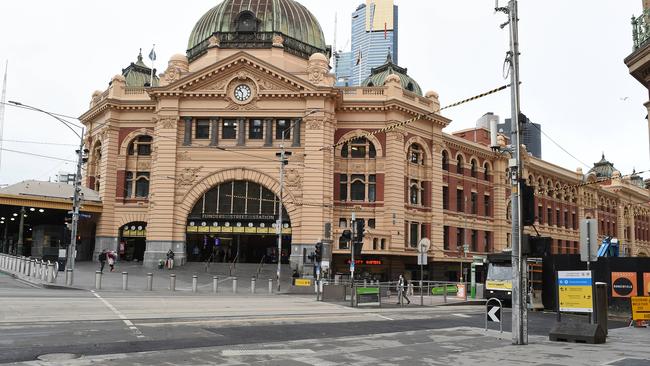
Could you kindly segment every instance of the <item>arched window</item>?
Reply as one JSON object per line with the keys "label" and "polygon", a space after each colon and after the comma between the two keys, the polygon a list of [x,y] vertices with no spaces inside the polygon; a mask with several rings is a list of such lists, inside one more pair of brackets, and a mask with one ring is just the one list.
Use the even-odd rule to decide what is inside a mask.
{"label": "arched window", "polygon": [[424,165],[424,152],[420,145],[413,143],[409,148],[408,160],[411,163],[422,165]]}
{"label": "arched window", "polygon": [[457,164],[456,169],[458,174],[463,174],[464,165],[464,161],[462,155],[459,154],[457,157]]}
{"label": "arched window", "polygon": [[419,203],[419,188],[417,184],[417,182],[412,182],[412,183],[410,187],[410,203],[413,205],[418,205]]}
{"label": "arched window", "polygon": [[365,182],[362,180],[358,178],[359,179],[354,179],[354,174],[353,176],[353,180],[351,184],[351,200],[354,201],[364,201],[365,199]]}
{"label": "arched window", "polygon": [[477,176],[477,164],[475,159],[472,159],[471,162],[470,170],[471,176],[472,177],[476,178]]}
{"label": "arched window", "polygon": [[135,190],[137,199],[138,198],[144,198],[148,197],[149,189],[149,173],[147,172],[138,172],[136,179],[135,185],[136,189]]}
{"label": "arched window", "polygon": [[248,11],[244,11],[238,15],[236,22],[236,32],[253,32],[257,31],[258,25],[258,20],[252,12]]}
{"label": "arched window", "polygon": [[488,181],[489,180],[490,168],[488,163],[485,163],[484,166],[484,180]]}
{"label": "arched window", "polygon": [[138,156],[151,156],[151,152],[152,136],[143,135],[139,136],[130,143],[128,147],[128,155],[135,155],[137,151]]}
{"label": "arched window", "polygon": [[414,87],[412,82],[409,82],[407,85],[406,89],[409,91],[413,92],[414,91]]}
{"label": "arched window", "polygon": [[449,156],[447,152],[448,151],[443,150],[442,153],[442,169],[448,171],[449,169]]}
{"label": "arched window", "polygon": [[341,157],[346,158],[361,158],[359,159],[367,158],[372,159],[376,158],[376,149],[373,143],[365,138],[356,138],[350,142],[343,144],[341,151]]}

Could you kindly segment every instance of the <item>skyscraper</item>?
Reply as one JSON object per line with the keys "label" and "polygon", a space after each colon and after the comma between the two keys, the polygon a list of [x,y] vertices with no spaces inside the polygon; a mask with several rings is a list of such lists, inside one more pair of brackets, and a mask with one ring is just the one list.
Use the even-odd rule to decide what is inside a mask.
{"label": "skyscraper", "polygon": [[[528,117],[521,113],[520,121],[521,125],[521,143],[525,145],[528,152],[537,158],[542,159],[541,133],[541,125],[533,122],[528,119]],[[511,119],[505,119],[505,123],[498,124],[498,132],[503,133],[508,137],[510,137],[511,129]]]}
{"label": "skyscraper", "polygon": [[372,68],[380,66],[385,63],[387,55],[390,51],[394,63],[398,65],[398,9],[393,0],[366,0],[365,4],[360,4],[352,15],[351,52],[341,52],[336,54],[336,66],[337,86],[357,86],[369,75]]}

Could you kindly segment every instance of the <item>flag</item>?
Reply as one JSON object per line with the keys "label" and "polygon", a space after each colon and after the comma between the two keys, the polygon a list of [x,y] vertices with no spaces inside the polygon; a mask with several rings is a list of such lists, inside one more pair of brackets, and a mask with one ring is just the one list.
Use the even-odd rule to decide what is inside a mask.
{"label": "flag", "polygon": [[387,22],[385,22],[384,27],[384,39],[387,40]]}
{"label": "flag", "polygon": [[149,54],[149,58],[151,61],[155,61],[156,59],[155,46],[155,44],[153,48],[152,46],[152,49]]}
{"label": "flag", "polygon": [[359,50],[358,55],[356,61],[356,65],[359,65],[361,62],[362,58],[362,54],[361,50]]}

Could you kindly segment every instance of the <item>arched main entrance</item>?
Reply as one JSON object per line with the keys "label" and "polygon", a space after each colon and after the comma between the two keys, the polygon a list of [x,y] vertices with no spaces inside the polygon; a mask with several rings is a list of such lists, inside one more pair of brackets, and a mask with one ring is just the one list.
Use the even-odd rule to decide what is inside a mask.
{"label": "arched main entrance", "polygon": [[144,258],[144,254],[146,249],[146,232],[147,222],[130,222],[122,227],[120,230],[119,253],[121,258],[126,261],[142,262]]}
{"label": "arched main entrance", "polygon": [[[255,182],[246,180],[232,180],[217,185],[202,195],[188,215],[186,233],[187,261],[239,262],[248,263],[278,263],[276,223],[280,201],[272,191]],[[280,255],[282,263],[288,263],[289,259],[292,229],[288,213],[282,206],[283,215],[282,230],[283,236],[282,251]]]}

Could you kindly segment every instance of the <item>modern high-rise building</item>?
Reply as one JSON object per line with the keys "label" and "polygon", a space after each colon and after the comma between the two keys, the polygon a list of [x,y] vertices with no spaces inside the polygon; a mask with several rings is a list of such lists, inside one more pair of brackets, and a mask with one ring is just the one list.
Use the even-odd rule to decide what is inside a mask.
{"label": "modern high-rise building", "polygon": [[[522,112],[521,117],[521,134],[522,144],[526,145],[526,150],[535,157],[541,159],[542,157],[541,134],[541,125],[530,121]],[[498,124],[498,132],[505,134],[509,139],[511,131],[511,119],[507,118],[504,123]]]}
{"label": "modern high-rise building", "polygon": [[370,75],[371,69],[383,65],[389,52],[394,63],[398,65],[398,7],[394,4],[394,0],[366,0],[365,4],[360,4],[352,15],[351,51],[336,53],[336,67],[337,85],[342,86],[357,86]]}

